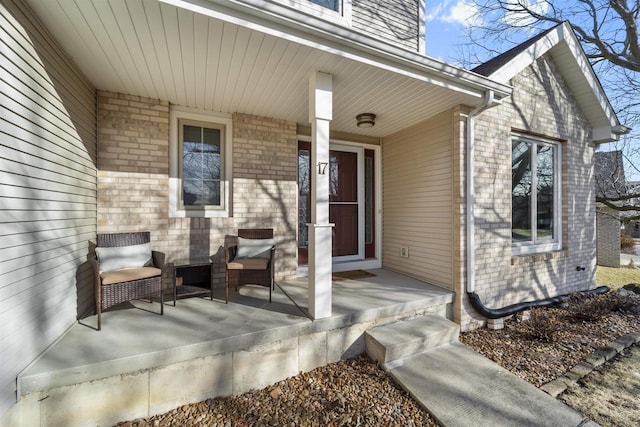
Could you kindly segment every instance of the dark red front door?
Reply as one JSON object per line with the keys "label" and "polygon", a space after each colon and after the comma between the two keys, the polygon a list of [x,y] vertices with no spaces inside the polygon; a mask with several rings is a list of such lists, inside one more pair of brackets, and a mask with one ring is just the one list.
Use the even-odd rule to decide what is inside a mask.
{"label": "dark red front door", "polygon": [[330,150],[329,179],[329,222],[334,223],[332,253],[333,257],[358,255],[358,179],[357,175],[358,167],[358,155],[354,152]]}
{"label": "dark red front door", "polygon": [[[358,180],[358,152],[345,150],[330,150],[329,179],[329,221],[335,225],[333,229],[332,252],[332,257],[362,256],[366,258],[375,257],[374,192],[374,150],[364,150],[364,159],[363,178]],[[307,224],[311,222],[311,177],[313,161],[311,157],[310,142],[299,142],[298,148],[298,261],[300,265],[308,264],[308,231]],[[363,182],[364,202],[358,200],[358,186],[359,181]],[[359,237],[360,229],[360,218],[364,218],[364,235]],[[360,240],[364,240],[365,254],[359,254]]]}

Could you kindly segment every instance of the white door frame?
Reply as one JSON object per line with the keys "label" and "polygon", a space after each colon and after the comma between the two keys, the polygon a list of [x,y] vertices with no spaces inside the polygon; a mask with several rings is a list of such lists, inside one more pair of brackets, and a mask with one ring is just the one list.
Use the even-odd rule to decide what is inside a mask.
{"label": "white door frame", "polygon": [[[375,145],[344,140],[330,139],[330,150],[336,147],[347,147],[352,150],[359,148],[363,151],[362,160],[364,165],[364,150],[374,150],[374,190],[375,196],[374,213],[375,235],[375,257],[370,259],[364,259],[364,209],[362,209],[362,220],[359,219],[362,229],[361,240],[359,234],[359,245],[362,244],[361,258],[354,257],[349,260],[336,258],[348,258],[346,257],[333,257],[333,272],[347,271],[357,269],[373,269],[382,268],[382,168],[381,145]],[[308,275],[308,267],[305,265],[298,265],[298,277],[304,277]],[[297,135],[297,140],[304,142],[311,142],[310,135]],[[364,180],[364,169],[361,175],[358,171],[359,179]],[[364,193],[364,181],[358,191]]]}

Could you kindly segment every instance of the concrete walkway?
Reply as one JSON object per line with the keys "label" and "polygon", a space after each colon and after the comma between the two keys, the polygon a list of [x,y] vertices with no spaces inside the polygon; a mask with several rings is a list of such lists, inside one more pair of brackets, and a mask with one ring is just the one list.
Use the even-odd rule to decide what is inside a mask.
{"label": "concrete walkway", "polygon": [[[598,425],[576,411],[457,341],[457,337],[443,343],[443,337],[451,336],[451,326],[445,325],[446,319],[430,319],[442,326],[436,332],[427,327],[423,345],[416,345],[431,320],[426,318],[379,326],[367,332],[367,352],[379,361],[395,380],[435,417],[444,427],[493,427],[506,426],[593,427]],[[415,354],[406,354],[400,349],[404,341],[409,353],[419,349]]]}
{"label": "concrete walkway", "polygon": [[640,245],[635,245],[634,252],[633,254],[621,253],[620,254],[620,265],[625,266],[627,266],[630,262],[632,259],[636,266],[640,267],[640,255]]}
{"label": "concrete walkway", "polygon": [[407,359],[401,365],[390,370],[390,374],[416,399],[428,409],[440,423],[446,427],[485,426],[550,426],[583,426],[584,417],[569,407],[460,343],[452,343]]}

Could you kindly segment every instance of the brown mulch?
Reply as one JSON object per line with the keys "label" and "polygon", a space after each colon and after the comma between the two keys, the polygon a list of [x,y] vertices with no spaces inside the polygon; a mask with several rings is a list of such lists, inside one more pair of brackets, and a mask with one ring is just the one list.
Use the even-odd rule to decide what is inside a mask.
{"label": "brown mulch", "polygon": [[[437,422],[372,361],[363,355],[352,359],[332,364],[282,381],[272,386],[233,397],[216,398],[180,407],[166,413],[143,419],[118,423],[118,427],[177,426],[367,426],[391,425],[414,426],[438,426]],[[640,331],[640,295],[622,296],[614,292],[604,295],[578,299],[555,308],[533,309],[529,321],[519,315],[505,321],[505,330],[481,329],[461,334],[460,341],[538,387],[562,375],[595,350],[628,333]]]}

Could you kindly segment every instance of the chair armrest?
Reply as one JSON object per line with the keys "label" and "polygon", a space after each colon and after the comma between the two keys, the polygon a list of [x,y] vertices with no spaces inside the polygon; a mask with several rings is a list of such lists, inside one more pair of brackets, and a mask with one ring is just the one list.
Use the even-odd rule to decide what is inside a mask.
{"label": "chair armrest", "polygon": [[162,252],[156,251],[152,251],[152,257],[154,266],[161,269],[162,270],[164,270],[165,260],[165,254]]}
{"label": "chair armrest", "polygon": [[90,255],[89,256],[89,262],[92,264],[94,272],[94,279],[96,287],[96,290],[98,290],[101,284],[100,271],[100,266],[99,261],[96,254],[95,253]]}
{"label": "chair armrest", "polygon": [[276,248],[274,244],[271,248],[270,253],[269,263],[269,267],[273,275],[274,266],[275,254],[275,252]]}
{"label": "chair armrest", "polygon": [[225,262],[228,263],[233,260],[234,260],[237,252],[237,247],[235,244],[234,246],[230,246],[226,248],[225,253]]}

